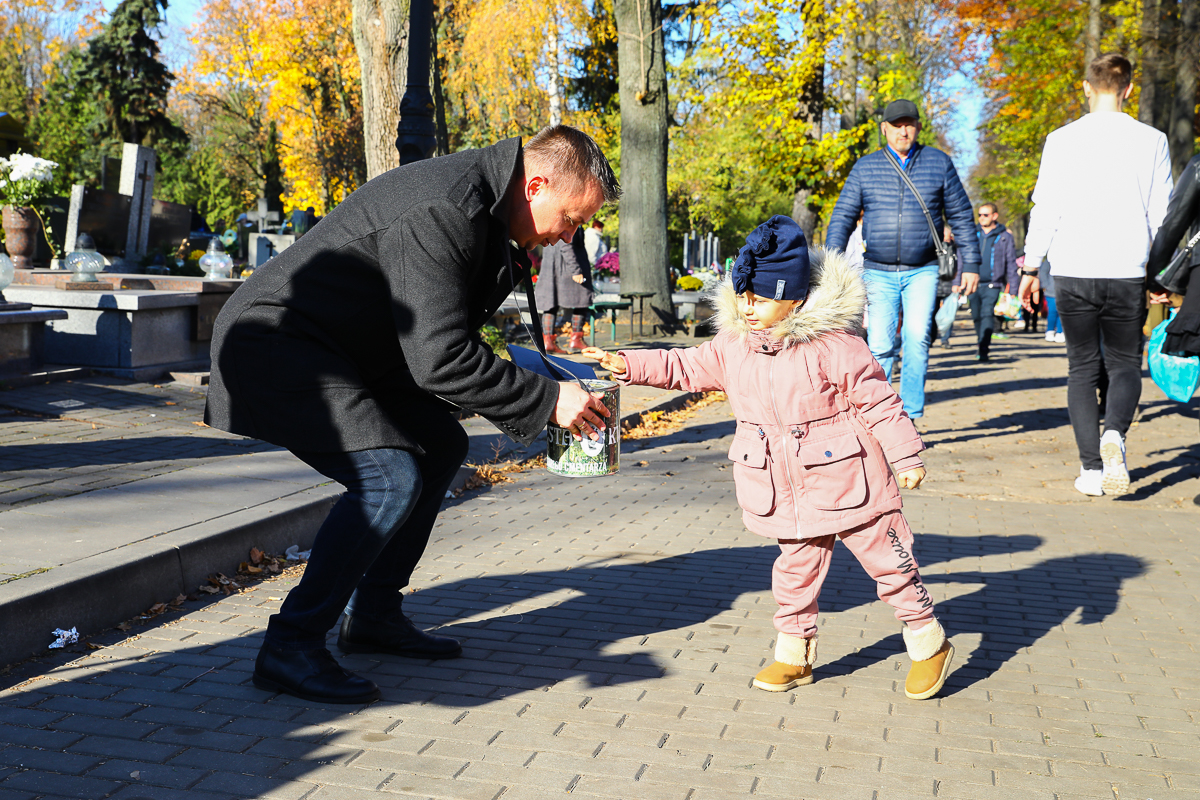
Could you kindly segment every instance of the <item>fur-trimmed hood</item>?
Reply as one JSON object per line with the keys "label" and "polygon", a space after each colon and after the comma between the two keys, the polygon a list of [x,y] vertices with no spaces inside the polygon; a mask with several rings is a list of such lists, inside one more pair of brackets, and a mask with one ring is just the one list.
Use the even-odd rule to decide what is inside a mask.
{"label": "fur-trimmed hood", "polygon": [[[866,301],[866,289],[860,271],[852,266],[842,252],[816,247],[809,250],[811,270],[809,294],[803,304],[771,330],[771,336],[782,341],[784,347],[814,341],[827,333],[843,331],[859,335],[863,333],[862,323]],[[722,332],[731,332],[746,341],[753,331],[738,310],[737,294],[727,278],[706,299],[714,309],[717,328]]]}

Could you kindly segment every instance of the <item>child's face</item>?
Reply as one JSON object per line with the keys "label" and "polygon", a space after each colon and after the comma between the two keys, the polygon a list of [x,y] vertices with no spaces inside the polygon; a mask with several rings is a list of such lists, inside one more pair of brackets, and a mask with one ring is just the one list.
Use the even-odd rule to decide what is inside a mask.
{"label": "child's face", "polygon": [[753,330],[768,330],[789,314],[801,302],[794,300],[776,300],[758,296],[748,291],[738,296],[738,301],[740,313]]}

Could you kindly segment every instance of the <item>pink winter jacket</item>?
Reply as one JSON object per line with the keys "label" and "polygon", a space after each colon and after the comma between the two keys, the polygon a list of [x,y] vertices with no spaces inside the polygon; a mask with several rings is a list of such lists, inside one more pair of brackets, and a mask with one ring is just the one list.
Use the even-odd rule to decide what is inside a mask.
{"label": "pink winter jacket", "polygon": [[769,331],[752,332],[740,315],[733,286],[726,281],[713,296],[719,335],[700,346],[686,349],[620,351],[628,366],[626,374],[613,376],[618,382],[692,391],[725,390],[738,424],[728,456],[733,463],[735,490],[748,530],[777,539],[800,539],[844,532],[901,507],[901,496],[888,462],[899,472],[923,466],[918,454],[924,447],[912,422],[903,411],[901,402],[859,334],[866,292],[861,277],[839,251],[811,250],[812,286],[804,306]]}

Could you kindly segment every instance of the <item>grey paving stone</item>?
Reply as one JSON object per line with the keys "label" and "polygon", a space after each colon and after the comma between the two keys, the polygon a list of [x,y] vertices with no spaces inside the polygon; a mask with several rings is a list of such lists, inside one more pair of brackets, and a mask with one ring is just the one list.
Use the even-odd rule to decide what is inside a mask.
{"label": "grey paving stone", "polygon": [[79,798],[83,800],[107,796],[120,788],[121,784],[103,779],[59,774],[30,770],[15,774],[5,779],[0,785],[0,790],[17,791],[29,791],[39,796]]}
{"label": "grey paving stone", "polygon": [[205,770],[214,770],[218,769],[245,774],[271,775],[285,763],[283,760],[264,756],[219,751],[195,747],[189,747],[170,760],[169,765],[193,767]]}
{"label": "grey paving stone", "polygon": [[158,764],[151,762],[117,759],[112,759],[101,764],[88,773],[89,777],[99,777],[119,781],[131,781],[138,785],[146,785],[179,789],[185,789],[193,786],[209,773],[205,770]]}
{"label": "grey paving stone", "polygon": [[159,763],[166,760],[183,749],[182,747],[99,735],[90,735],[81,739],[65,751],[83,754],[132,759],[142,762]]}
{"label": "grey paving stone", "polygon": [[58,752],[11,745],[0,750],[0,765],[19,768],[32,771],[43,771],[71,775],[81,774],[98,763],[98,759],[80,754]]}

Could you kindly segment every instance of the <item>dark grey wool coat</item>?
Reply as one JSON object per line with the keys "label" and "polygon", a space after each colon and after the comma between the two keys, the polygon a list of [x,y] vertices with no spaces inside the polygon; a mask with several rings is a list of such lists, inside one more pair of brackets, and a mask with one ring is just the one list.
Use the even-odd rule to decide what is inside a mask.
{"label": "dark grey wool coat", "polygon": [[[535,288],[535,301],[539,310],[550,313],[554,308],[573,309],[590,307],[593,297],[591,267],[584,244],[584,236],[582,228],[577,229],[571,242],[557,242],[544,250],[542,263]],[[584,279],[582,284],[573,281],[574,275],[582,275]]]}
{"label": "dark grey wool coat", "polygon": [[205,418],[208,425],[301,451],[346,452],[385,447],[423,452],[407,432],[420,424],[422,415],[451,404],[479,413],[517,441],[532,442],[547,423],[558,397],[558,384],[496,357],[476,334],[511,291],[510,261],[518,282],[530,272],[527,255],[510,244],[506,191],[520,165],[521,140],[514,138],[480,150],[466,151],[393,169],[360,187],[293,245],[262,266],[234,294],[217,319],[212,344],[212,373]]}

